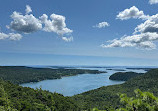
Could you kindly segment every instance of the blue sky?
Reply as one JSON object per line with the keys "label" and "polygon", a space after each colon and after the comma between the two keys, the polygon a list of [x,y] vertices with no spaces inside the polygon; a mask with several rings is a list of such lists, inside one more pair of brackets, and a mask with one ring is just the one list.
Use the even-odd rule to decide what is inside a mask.
{"label": "blue sky", "polygon": [[[133,34],[136,27],[141,24],[152,21],[146,17],[148,16],[152,19],[154,14],[155,16],[158,10],[158,0],[90,0],[33,0],[34,1],[27,0],[6,0],[0,2],[0,11],[1,15],[0,20],[1,33],[5,34],[6,39],[0,39],[0,65],[115,65],[142,66],[140,65],[149,66],[158,66],[157,33],[158,33],[156,25],[157,25],[157,21],[156,21],[154,25],[157,31],[150,33],[152,32],[139,31],[138,34]],[[26,29],[30,26],[22,27],[20,24],[18,28],[14,20],[18,17],[11,17],[14,11],[20,12],[22,16],[33,14],[33,16],[39,20],[42,27],[38,26],[32,32],[26,33]],[[55,13],[54,19],[60,15],[61,21],[56,25],[61,25],[60,23],[65,23],[66,26],[63,25],[56,29],[48,29],[48,27],[45,28],[45,23],[39,18],[45,13],[48,17],[47,21],[51,20],[50,15]],[[129,12],[133,6],[140,11],[134,13],[130,15],[117,16],[127,8]],[[132,41],[126,41],[126,38],[134,38],[138,39],[145,36],[149,37],[147,41],[143,42],[136,43]],[[109,26],[106,25],[102,27],[98,28],[98,24],[104,22],[108,22]],[[32,11],[29,11],[27,15],[25,11],[27,5],[29,5]],[[149,40],[150,37],[155,37],[156,39]],[[107,42],[107,41],[117,39],[119,40],[115,41]],[[66,41],[64,41],[63,37],[66,37]],[[63,20],[65,16],[66,20],[64,22]],[[119,39],[123,36],[125,39]],[[18,29],[20,27],[25,28],[23,29]],[[18,38],[12,38],[16,36]],[[73,37],[73,40],[69,38]],[[102,43],[104,46],[101,47]],[[158,20],[156,16],[155,19]],[[143,14],[140,12],[143,11]],[[8,26],[9,28],[5,27]],[[19,34],[21,35],[14,35]]]}

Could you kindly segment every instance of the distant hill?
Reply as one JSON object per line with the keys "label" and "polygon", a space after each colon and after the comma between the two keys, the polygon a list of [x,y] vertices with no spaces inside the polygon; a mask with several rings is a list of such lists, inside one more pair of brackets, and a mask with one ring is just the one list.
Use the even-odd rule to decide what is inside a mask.
{"label": "distant hill", "polygon": [[108,78],[111,80],[124,81],[126,81],[130,79],[141,75],[145,73],[143,73],[129,72],[117,72],[115,73]]}
{"label": "distant hill", "polygon": [[59,69],[43,68],[36,68],[21,66],[0,66],[0,78],[3,78],[1,79],[6,80],[16,84],[19,84],[32,82],[36,82],[48,79],[61,79],[61,77],[68,76],[73,76],[79,74],[94,74],[107,73],[104,71],[93,70],[83,69]]}
{"label": "distant hill", "polygon": [[126,68],[126,69],[139,70],[143,70],[148,71],[152,69],[156,69],[154,68]]}
{"label": "distant hill", "polygon": [[133,91],[138,88],[142,90],[143,91],[148,91],[154,93],[157,97],[158,95],[158,69],[153,69],[148,72],[142,75],[136,77],[129,80],[123,84],[120,85],[106,86],[93,90],[77,95],[76,95],[72,97],[82,109],[94,108],[95,107],[99,109],[106,109],[106,107],[119,107],[119,105],[121,105],[119,101],[120,101],[119,97],[118,96],[119,93],[126,93],[129,97],[134,96],[134,95]]}

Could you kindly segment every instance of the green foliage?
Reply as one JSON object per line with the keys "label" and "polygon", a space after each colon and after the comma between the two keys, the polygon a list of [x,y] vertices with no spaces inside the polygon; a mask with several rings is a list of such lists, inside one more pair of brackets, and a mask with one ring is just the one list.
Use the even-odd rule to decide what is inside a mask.
{"label": "green foliage", "polygon": [[[55,93],[51,93],[48,91],[44,91],[40,88],[35,90],[30,88],[22,87],[18,85],[12,84],[13,83],[19,84],[26,82],[33,82],[46,79],[59,78],[63,76],[69,76],[77,74],[88,73],[101,73],[96,70],[91,71],[87,70],[79,70],[73,69],[75,70],[65,69],[44,69],[38,68],[18,67],[0,67],[0,77],[6,80],[11,80],[7,82],[0,80],[0,111],[78,111],[82,110],[91,111],[91,110],[95,111],[99,111],[98,109],[102,109],[102,111],[116,111],[114,110],[123,111],[133,111],[134,109],[138,109],[135,111],[158,111],[158,99],[154,95],[158,96],[158,69],[151,70],[145,74],[136,77],[129,80],[123,84],[104,87],[99,88],[95,90],[93,90],[71,97],[64,97],[63,95]],[[141,89],[136,91],[133,94],[133,89]],[[139,90],[146,91],[148,92],[142,92]],[[99,108],[97,109],[93,109],[94,107]],[[122,95],[118,95],[119,92]],[[120,102],[121,99],[121,104]]]}
{"label": "green foliage", "polygon": [[37,111],[79,111],[80,109],[72,99],[68,97],[64,97],[63,95],[55,93],[51,93],[47,91],[43,91],[42,89],[37,89],[35,90],[30,88],[22,87],[18,85],[15,85],[9,82],[6,82],[2,80],[0,80],[0,111]]}
{"label": "green foliage", "polygon": [[[73,76],[73,75],[89,73],[94,74],[102,73],[102,72],[97,70],[69,69],[60,69],[40,68],[35,68],[19,66],[0,66],[0,78],[2,78],[2,80],[0,80],[0,111],[17,111],[15,110],[22,111],[77,111],[80,109],[73,100],[69,97],[64,97],[63,95],[55,93],[51,93],[47,91],[43,91],[41,88],[35,90],[30,88],[22,87],[18,85],[14,85],[29,82],[35,82],[47,79],[59,79],[64,76]],[[3,81],[3,80],[7,80],[8,82]],[[11,83],[16,83],[14,84]]]}
{"label": "green foliage", "polygon": [[126,81],[132,78],[142,75],[143,73],[129,72],[118,72],[116,73],[115,73],[108,78],[111,80],[117,80],[122,81]]}
{"label": "green foliage", "polygon": [[16,84],[19,84],[32,82],[36,82],[48,79],[59,79],[64,76],[73,76],[79,74],[83,74],[87,73],[92,74],[96,74],[103,73],[103,71],[94,70],[80,69],[59,69],[43,68],[34,68],[22,66],[0,66],[0,78],[3,78],[1,79],[6,80]]}
{"label": "green foliage", "polygon": [[138,89],[134,91],[135,93],[135,97],[127,97],[127,95],[125,94],[119,94],[120,100],[120,101],[123,105],[123,107],[122,108],[112,109],[111,108],[104,110],[100,110],[96,108],[92,108],[94,109],[91,111],[158,111],[158,98],[153,95],[153,93],[147,92],[143,92],[139,89]]}
{"label": "green foliage", "polygon": [[0,111],[18,111],[15,109],[11,108],[12,105],[9,99],[8,100],[8,96],[4,89],[3,85],[0,85]]}
{"label": "green foliage", "polygon": [[105,110],[108,108],[106,107],[111,107],[116,108],[124,106],[120,103],[120,97],[119,99],[118,93],[124,93],[128,95],[126,96],[132,97],[135,95],[132,90],[139,89],[143,91],[151,92],[152,93],[156,96],[158,96],[158,69],[153,69],[148,72],[144,74],[131,79],[127,81],[123,84],[119,85],[106,86],[93,90],[77,95],[73,96],[72,98],[76,101],[77,101],[78,106],[80,106],[83,110],[90,109],[96,107],[96,108]]}
{"label": "green foliage", "polygon": [[158,98],[153,95],[153,93],[147,92],[142,92],[142,91],[138,89],[136,90],[135,91],[136,96],[134,97],[127,97],[127,95],[126,94],[122,94],[120,95],[121,103],[123,103],[125,107],[124,108],[120,108],[116,110],[119,111],[158,111]]}

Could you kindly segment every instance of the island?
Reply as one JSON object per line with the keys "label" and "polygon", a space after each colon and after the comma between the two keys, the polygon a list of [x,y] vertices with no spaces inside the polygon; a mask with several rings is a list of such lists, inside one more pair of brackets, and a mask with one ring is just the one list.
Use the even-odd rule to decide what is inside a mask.
{"label": "island", "polygon": [[120,71],[127,71],[123,69],[107,69],[105,70],[109,70]]}
{"label": "island", "polygon": [[152,69],[156,69],[154,68],[125,68],[128,69],[137,70],[141,70],[148,71]]}
{"label": "island", "polygon": [[106,71],[93,70],[83,69],[59,69],[43,68],[37,68],[22,66],[0,66],[0,75],[1,79],[8,81],[9,81],[15,84],[19,84],[33,82],[38,82],[44,80],[57,79],[61,79],[62,77],[69,76],[74,76],[80,74],[95,74],[106,73]]}
{"label": "island", "polygon": [[111,80],[124,81],[126,81],[130,79],[141,75],[145,73],[143,73],[129,72],[117,72],[115,73],[108,78]]}

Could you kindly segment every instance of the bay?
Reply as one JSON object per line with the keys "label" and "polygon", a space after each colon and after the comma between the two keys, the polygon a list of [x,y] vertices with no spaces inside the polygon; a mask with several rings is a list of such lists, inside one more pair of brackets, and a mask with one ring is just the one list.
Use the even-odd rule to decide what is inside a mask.
{"label": "bay", "polygon": [[143,73],[147,72],[142,69],[137,69],[139,70],[133,69],[127,69],[124,67],[113,67],[111,68],[78,68],[81,69],[87,69],[94,70],[107,71],[107,73],[97,74],[82,74],[74,76],[64,77],[60,78],[62,79],[48,80],[44,80],[39,82],[31,83],[27,83],[21,84],[21,86],[26,87],[34,88],[35,89],[40,87],[44,90],[47,90],[51,92],[56,92],[64,95],[65,96],[71,96],[85,92],[91,90],[96,89],[103,86],[107,86],[111,85],[120,84],[124,83],[124,81],[117,81],[109,80],[110,75],[114,74],[112,73],[121,72],[130,71]]}

